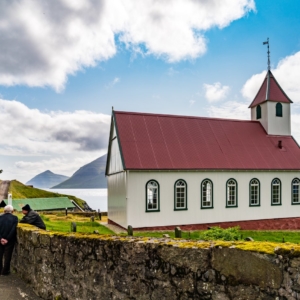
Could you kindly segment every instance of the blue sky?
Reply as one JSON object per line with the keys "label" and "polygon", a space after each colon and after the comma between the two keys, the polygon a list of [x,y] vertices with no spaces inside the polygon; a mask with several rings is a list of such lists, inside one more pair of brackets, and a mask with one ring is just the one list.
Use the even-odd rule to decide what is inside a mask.
{"label": "blue sky", "polygon": [[300,2],[296,0],[265,1],[237,0],[218,1],[190,0],[146,1],[130,0],[126,1],[90,0],[56,0],[51,2],[51,8],[43,1],[24,0],[20,5],[17,0],[13,0],[0,5],[0,116],[4,124],[0,133],[0,168],[5,169],[0,179],[18,179],[24,183],[35,175],[48,169],[59,174],[70,175],[83,165],[95,159],[106,152],[111,106],[118,110],[246,119],[251,117],[247,107],[262,82],[267,66],[267,48],[261,44],[270,38],[271,66],[275,76],[283,88],[294,102],[292,110],[292,133],[300,143],[300,75],[300,23],[299,18]]}

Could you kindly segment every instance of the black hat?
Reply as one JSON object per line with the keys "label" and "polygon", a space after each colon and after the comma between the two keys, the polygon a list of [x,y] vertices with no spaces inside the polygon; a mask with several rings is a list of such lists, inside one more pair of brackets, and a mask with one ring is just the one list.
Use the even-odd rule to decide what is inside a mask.
{"label": "black hat", "polygon": [[30,206],[31,205],[27,204],[23,207],[22,206],[22,210],[29,211],[31,210]]}

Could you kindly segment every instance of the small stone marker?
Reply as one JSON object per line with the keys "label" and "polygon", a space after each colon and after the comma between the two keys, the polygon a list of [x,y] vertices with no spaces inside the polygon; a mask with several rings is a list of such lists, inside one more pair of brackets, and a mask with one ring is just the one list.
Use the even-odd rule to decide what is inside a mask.
{"label": "small stone marker", "polygon": [[98,212],[99,220],[103,219],[102,218],[102,217],[100,209],[98,209]]}
{"label": "small stone marker", "polygon": [[76,223],[75,222],[71,222],[71,232],[76,232]]}
{"label": "small stone marker", "polygon": [[92,223],[93,221],[94,223],[94,216],[93,216],[90,218]]}
{"label": "small stone marker", "polygon": [[175,230],[175,238],[181,238],[182,237],[182,233],[180,227],[176,227]]}
{"label": "small stone marker", "polygon": [[65,210],[65,214],[67,217],[68,213],[68,208],[66,208]]}
{"label": "small stone marker", "polygon": [[127,233],[128,231],[128,236],[133,236],[133,229],[131,225],[129,225],[128,228]]}
{"label": "small stone marker", "polygon": [[246,236],[245,241],[253,241],[255,240],[251,237],[247,237]]}

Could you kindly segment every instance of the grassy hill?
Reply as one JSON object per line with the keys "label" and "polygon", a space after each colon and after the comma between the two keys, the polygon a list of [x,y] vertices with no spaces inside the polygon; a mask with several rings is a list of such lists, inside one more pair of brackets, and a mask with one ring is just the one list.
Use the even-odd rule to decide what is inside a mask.
{"label": "grassy hill", "polygon": [[56,193],[51,192],[36,188],[34,188],[27,186],[16,180],[12,180],[10,183],[9,192],[13,193],[12,194],[14,199],[36,198],[41,198],[62,197],[67,197],[70,199],[74,200],[80,207],[84,209],[88,207],[86,202],[83,200],[74,196]]}

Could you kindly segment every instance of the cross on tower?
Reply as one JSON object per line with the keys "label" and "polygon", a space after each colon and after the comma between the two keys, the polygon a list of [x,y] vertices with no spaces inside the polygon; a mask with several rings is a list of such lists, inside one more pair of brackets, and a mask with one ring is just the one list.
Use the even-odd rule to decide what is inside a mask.
{"label": "cross on tower", "polygon": [[270,58],[269,43],[269,38],[267,38],[267,41],[263,42],[263,45],[266,45],[267,43],[268,51],[267,50],[268,57],[268,70],[270,70]]}

